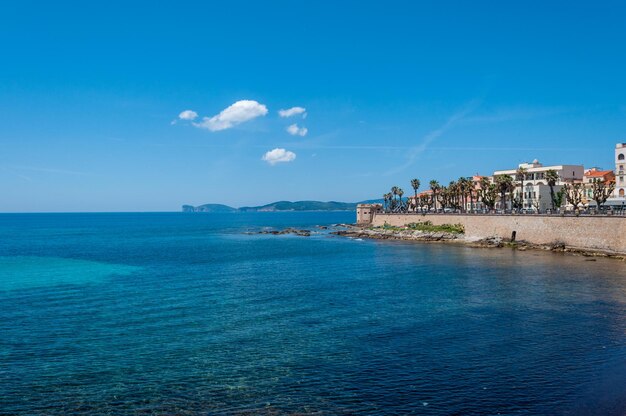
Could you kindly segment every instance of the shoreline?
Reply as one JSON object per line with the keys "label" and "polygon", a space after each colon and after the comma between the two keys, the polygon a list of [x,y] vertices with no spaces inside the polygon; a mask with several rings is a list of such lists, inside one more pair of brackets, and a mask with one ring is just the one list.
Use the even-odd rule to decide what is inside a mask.
{"label": "shoreline", "polygon": [[579,256],[609,258],[622,261],[626,261],[626,254],[618,253],[596,249],[590,249],[568,246],[560,242],[556,242],[549,244],[536,244],[522,240],[512,241],[508,239],[499,237],[477,238],[469,237],[462,233],[457,233],[442,231],[423,231],[404,228],[388,228],[360,226],[353,224],[341,224],[346,230],[335,231],[331,234],[344,237],[383,240],[429,243],[441,243],[456,244],[476,248],[507,248],[522,251],[532,250],[539,251],[550,251],[556,253],[564,253]]}

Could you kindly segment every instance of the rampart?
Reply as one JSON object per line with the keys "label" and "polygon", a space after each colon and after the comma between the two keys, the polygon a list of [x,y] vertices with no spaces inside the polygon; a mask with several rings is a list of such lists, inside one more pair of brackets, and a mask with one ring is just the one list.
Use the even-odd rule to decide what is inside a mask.
{"label": "rampart", "polygon": [[370,224],[374,226],[382,226],[386,224],[393,226],[402,226],[410,223],[422,221],[431,221],[434,225],[451,224],[463,224],[465,231],[466,237],[480,239],[494,237],[511,238],[514,231],[516,240],[522,240],[536,244],[550,244],[556,242],[561,242],[570,247],[587,250],[598,250],[621,254],[626,254],[626,217],[618,216],[587,216],[527,215],[491,215],[469,214],[395,214],[375,213]]}

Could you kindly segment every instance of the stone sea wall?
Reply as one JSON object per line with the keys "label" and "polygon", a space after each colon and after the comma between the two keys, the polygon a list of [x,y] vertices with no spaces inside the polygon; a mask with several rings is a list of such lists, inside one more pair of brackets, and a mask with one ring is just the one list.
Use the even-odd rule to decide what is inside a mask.
{"label": "stone sea wall", "polygon": [[484,239],[491,237],[498,237],[509,239],[515,230],[517,241],[522,240],[535,244],[549,244],[559,241],[570,247],[587,250],[599,250],[613,253],[626,254],[626,217],[608,217],[604,216],[574,217],[523,215],[510,216],[486,215],[438,214],[419,215],[411,214],[383,214],[377,213],[372,220],[372,226],[382,226],[386,223],[392,226],[402,226],[412,222],[431,221],[434,225],[451,224],[462,224],[465,228],[466,238]]}

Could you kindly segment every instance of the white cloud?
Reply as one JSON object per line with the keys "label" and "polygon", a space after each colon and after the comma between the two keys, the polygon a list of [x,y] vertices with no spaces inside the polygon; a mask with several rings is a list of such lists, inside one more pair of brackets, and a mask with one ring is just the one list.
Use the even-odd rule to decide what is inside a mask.
{"label": "white cloud", "polygon": [[212,131],[218,131],[231,128],[239,124],[253,119],[260,116],[265,116],[268,112],[267,107],[253,100],[240,100],[220,112],[219,114],[212,117],[203,117],[202,121],[197,123],[193,123],[194,126]]}
{"label": "white cloud", "polygon": [[305,127],[300,127],[299,128],[297,124],[293,124],[289,126],[286,129],[289,134],[294,135],[304,136],[308,133],[308,129]]}
{"label": "white cloud", "polygon": [[301,114],[304,119],[306,116],[306,110],[305,108],[296,106],[288,109],[282,109],[278,112],[280,116],[284,118],[290,117]]}
{"label": "white cloud", "polygon": [[282,148],[276,148],[272,150],[265,153],[261,160],[267,161],[270,165],[274,165],[277,163],[290,162],[296,159],[296,154],[292,152]]}
{"label": "white cloud", "polygon": [[186,110],[182,112],[181,112],[178,117],[182,120],[194,120],[199,115],[194,111],[190,110]]}

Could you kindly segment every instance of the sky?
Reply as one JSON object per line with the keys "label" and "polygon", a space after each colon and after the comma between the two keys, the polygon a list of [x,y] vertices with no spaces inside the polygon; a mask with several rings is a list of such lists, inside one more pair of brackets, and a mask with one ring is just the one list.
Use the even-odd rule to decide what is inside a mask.
{"label": "sky", "polygon": [[280,200],[357,201],[381,197],[394,184],[411,194],[410,179],[419,178],[424,189],[432,178],[444,183],[470,174],[487,174],[535,159],[545,164],[580,164],[613,169],[614,144],[626,140],[626,2],[539,1],[513,2],[491,1],[362,1],[100,2],[2,2],[0,10],[0,212],[149,211],[178,211],[183,204],[223,203],[233,206],[258,205]]}

